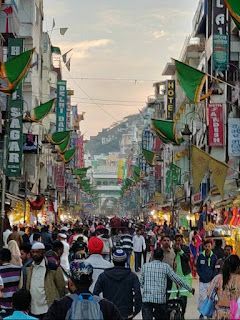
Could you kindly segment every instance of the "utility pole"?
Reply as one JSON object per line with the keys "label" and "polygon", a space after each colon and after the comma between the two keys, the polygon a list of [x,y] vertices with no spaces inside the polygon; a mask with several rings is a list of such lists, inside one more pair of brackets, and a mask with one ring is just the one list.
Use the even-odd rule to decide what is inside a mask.
{"label": "utility pole", "polygon": [[7,136],[5,133],[4,137],[3,146],[3,170],[2,179],[2,186],[1,205],[1,210],[0,229],[0,245],[2,248],[3,244],[3,235],[4,227],[5,209],[5,204],[6,186],[6,171],[5,173],[6,168],[6,164],[7,148]]}

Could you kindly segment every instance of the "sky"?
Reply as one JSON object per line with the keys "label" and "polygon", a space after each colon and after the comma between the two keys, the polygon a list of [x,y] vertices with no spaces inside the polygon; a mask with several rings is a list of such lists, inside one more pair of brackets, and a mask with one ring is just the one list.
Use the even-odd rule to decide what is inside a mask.
{"label": "sky", "polygon": [[[164,80],[162,73],[164,67],[171,57],[178,58],[182,49],[185,39],[192,31],[192,20],[199,0],[80,0],[44,0],[44,30],[49,32],[53,45],[61,47],[62,54],[73,48],[67,57],[71,57],[71,69],[69,73],[63,65],[63,77],[67,82],[69,88],[74,89],[74,95],[72,99],[72,104],[77,104],[80,112],[86,112],[84,121],[81,121],[81,130],[87,138],[94,135],[131,114],[137,113],[144,106],[148,97],[154,94],[152,82]],[[59,27],[67,27],[68,29],[64,36],[59,35]],[[51,31],[54,18],[55,24],[54,30]]]}

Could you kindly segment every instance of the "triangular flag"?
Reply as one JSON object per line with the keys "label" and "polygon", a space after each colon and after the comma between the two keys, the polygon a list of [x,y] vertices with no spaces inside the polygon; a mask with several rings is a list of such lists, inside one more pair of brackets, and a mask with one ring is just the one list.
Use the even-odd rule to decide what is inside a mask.
{"label": "triangular flag", "polygon": [[208,171],[209,167],[210,156],[207,153],[200,149],[195,146],[192,146],[192,156],[191,154],[192,162],[192,169],[193,187],[195,192],[199,192],[200,185],[205,175]]}
{"label": "triangular flag", "polygon": [[70,133],[64,140],[61,144],[58,145],[58,147],[61,153],[64,153],[66,151],[70,141]]}
{"label": "triangular flag", "polygon": [[33,109],[33,116],[31,117],[32,121],[36,121],[36,122],[40,121],[45,117],[46,117],[51,110],[55,101],[55,99],[52,99],[48,101],[42,104],[41,104]]}
{"label": "triangular flag", "polygon": [[55,26],[55,19],[53,17],[52,28],[53,30]]}
{"label": "triangular flag", "polygon": [[174,60],[177,74],[177,78],[181,87],[185,93],[190,102],[197,103],[201,102],[200,101],[200,96],[207,78],[207,75],[199,70],[192,67],[184,63],[177,60]]}
{"label": "triangular flag", "polygon": [[239,30],[240,30],[240,5],[239,0],[224,0],[225,4],[228,9],[230,14],[236,25]]}
{"label": "triangular flag", "polygon": [[7,94],[10,94],[14,92],[19,84],[25,76],[27,73],[31,65],[32,56],[35,49],[31,49],[22,53],[19,55],[15,56],[8,61],[4,63],[0,63],[0,78],[4,79],[7,82],[6,87],[0,87],[0,91]]}
{"label": "triangular flag", "polygon": [[224,196],[224,186],[227,174],[228,168],[229,168],[227,164],[219,161],[213,158],[212,157],[209,164],[209,168],[212,174],[213,180],[220,193],[223,198]]}
{"label": "triangular flag", "polygon": [[65,34],[68,29],[69,28],[60,28],[60,34],[63,35]]}
{"label": "triangular flag", "polygon": [[67,52],[62,55],[63,62],[66,64],[67,58],[67,54],[73,50],[73,48],[67,51]]}
{"label": "triangular flag", "polygon": [[66,64],[66,67],[70,73],[70,62],[71,58],[68,58],[70,59],[66,62],[65,66]]}
{"label": "triangular flag", "polygon": [[75,148],[71,148],[73,149],[70,149],[66,151],[65,152],[63,155],[63,159],[65,163],[69,163],[67,162],[71,161],[75,154],[76,149]]}
{"label": "triangular flag", "polygon": [[69,134],[70,136],[71,131],[63,131],[59,132],[56,132],[52,134],[49,138],[51,142],[51,143],[59,145],[60,144],[66,139]]}
{"label": "triangular flag", "polygon": [[144,149],[143,148],[142,152],[146,161],[150,166],[154,166],[155,162],[155,160],[156,156],[154,152]]}

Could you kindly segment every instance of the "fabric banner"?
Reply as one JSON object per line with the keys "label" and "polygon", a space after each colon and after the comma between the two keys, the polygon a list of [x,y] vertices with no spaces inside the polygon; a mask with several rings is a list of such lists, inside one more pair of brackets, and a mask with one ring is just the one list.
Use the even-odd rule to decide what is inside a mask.
{"label": "fabric banner", "polygon": [[65,174],[65,168],[63,163],[59,164],[54,167],[54,178],[56,187],[58,191],[62,192],[64,190],[65,186],[65,177],[64,172]]}
{"label": "fabric banner", "polygon": [[228,67],[229,57],[229,39],[228,35],[219,34],[217,35],[213,35],[213,70],[218,71],[226,71]]}
{"label": "fabric banner", "polygon": [[75,166],[77,168],[83,168],[84,166],[84,148],[83,139],[83,135],[79,135],[76,140],[76,149]]}
{"label": "fabric banner", "polygon": [[[7,134],[8,138],[7,143],[7,151],[6,174],[9,177],[17,177],[21,176],[22,165],[23,145],[23,125],[22,121],[23,115],[23,109],[22,86],[20,83],[15,93],[9,96],[8,103],[8,112],[9,124],[7,128]],[[8,60],[17,56],[23,52],[23,39],[17,38],[19,39],[12,38],[8,38]]]}
{"label": "fabric banner", "polygon": [[194,191],[197,192],[199,191],[199,188],[202,180],[207,172],[209,167],[209,163],[210,157],[207,153],[198,148],[194,146],[192,146],[192,169],[193,185]]}
{"label": "fabric banner", "polygon": [[166,192],[169,193],[171,192],[172,187],[177,185],[181,184],[181,168],[177,166],[172,163],[171,163],[167,172],[166,173]]}
{"label": "fabric banner", "polygon": [[228,121],[228,150],[229,156],[235,157],[239,157],[240,155],[240,118],[229,118]]}
{"label": "fabric banner", "polygon": [[209,146],[214,147],[222,147],[224,144],[224,132],[223,111],[223,104],[218,104],[212,103],[208,105],[208,113],[209,129],[208,134],[209,132]]}
{"label": "fabric banner", "polygon": [[56,113],[56,132],[61,132],[66,130],[66,123],[67,103],[67,82],[64,80],[62,80],[57,82],[57,94]]}
{"label": "fabric banner", "polygon": [[118,160],[117,176],[118,184],[121,184],[123,182],[124,176],[124,172],[125,160],[121,159],[122,160]]}
{"label": "fabric banner", "polygon": [[225,181],[227,174],[228,169],[228,165],[215,159],[211,158],[209,165],[209,168],[212,174],[212,176],[213,180],[219,191],[222,197],[224,196],[224,187]]}

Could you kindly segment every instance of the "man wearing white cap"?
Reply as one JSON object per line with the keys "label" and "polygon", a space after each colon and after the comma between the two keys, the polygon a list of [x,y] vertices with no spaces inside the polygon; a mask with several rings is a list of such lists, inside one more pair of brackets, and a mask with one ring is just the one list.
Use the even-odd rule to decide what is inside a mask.
{"label": "man wearing white cap", "polygon": [[43,319],[48,310],[49,306],[53,303],[54,299],[57,299],[63,297],[65,293],[65,282],[63,278],[62,270],[55,265],[48,261],[45,257],[45,248],[44,244],[40,242],[37,242],[33,244],[31,251],[31,255],[33,262],[30,266],[26,267],[26,271],[22,275],[21,283],[23,288],[30,290],[31,296],[31,314],[35,316],[39,319]]}
{"label": "man wearing white cap", "polygon": [[69,251],[70,247],[68,243],[67,242],[67,238],[66,234],[62,233],[59,233],[58,236],[59,241],[61,241],[64,247],[63,252],[63,253],[60,258],[60,265],[62,268],[64,272],[66,279],[66,274],[68,274],[70,269],[69,260]]}

